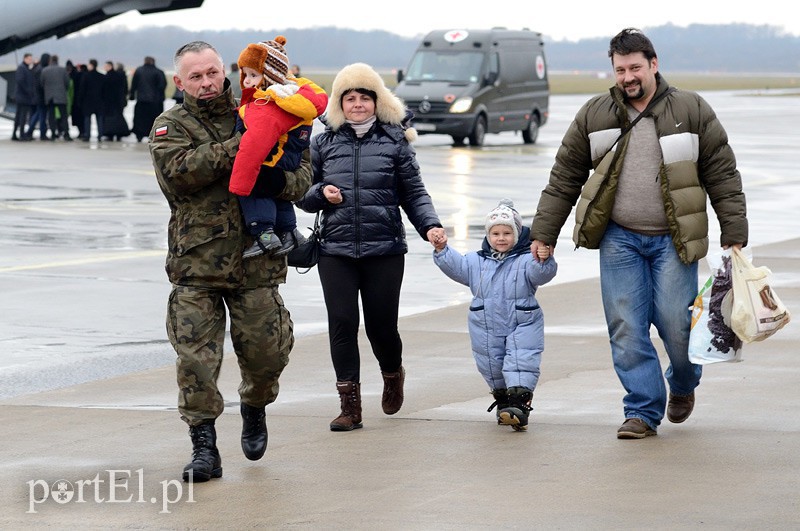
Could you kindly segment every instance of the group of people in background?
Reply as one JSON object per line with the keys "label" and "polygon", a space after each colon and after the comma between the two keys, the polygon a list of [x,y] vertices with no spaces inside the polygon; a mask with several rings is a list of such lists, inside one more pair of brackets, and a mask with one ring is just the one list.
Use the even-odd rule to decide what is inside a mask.
{"label": "group of people in background", "polygon": [[[16,109],[12,141],[31,141],[38,130],[38,140],[48,141],[77,139],[87,141],[94,137],[97,141],[110,140],[118,141],[134,133],[138,142],[148,136],[154,120],[163,111],[167,83],[165,73],[156,67],[153,57],[146,57],[142,66],[136,68],[130,81],[123,64],[106,61],[101,66],[97,59],[91,58],[84,64],[68,60],[62,65],[59,56],[45,53],[37,60],[29,53],[25,53],[15,72],[14,93]],[[129,100],[135,100],[133,127],[130,127],[124,115]]]}

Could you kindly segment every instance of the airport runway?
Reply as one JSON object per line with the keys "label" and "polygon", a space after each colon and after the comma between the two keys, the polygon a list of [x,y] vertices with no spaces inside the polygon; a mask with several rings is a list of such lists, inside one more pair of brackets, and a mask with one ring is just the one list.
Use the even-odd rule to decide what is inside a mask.
{"label": "airport runway", "polygon": [[[132,136],[122,142],[10,142],[10,122],[0,120],[0,243],[5,251],[0,256],[0,312],[6,316],[0,324],[4,355],[0,360],[0,398],[72,384],[172,363],[173,353],[166,341],[163,322],[168,285],[163,269],[168,208],[156,184],[146,143],[137,144]],[[439,135],[421,136],[416,145],[424,179],[453,245],[462,251],[479,248],[485,215],[501,197],[512,197],[527,224],[531,219],[564,131],[586,96],[553,96],[550,119],[536,145],[524,145],[519,134],[488,135],[484,149],[452,148],[449,137]],[[751,228],[751,246],[800,237],[800,219],[795,215],[800,199],[800,174],[796,172],[797,121],[796,98],[759,94],[711,93],[706,96],[727,129],[744,178]],[[400,309],[403,316],[469,301],[468,289],[449,280],[432,264],[431,247],[409,230],[410,250]],[[300,336],[325,330],[325,313],[316,270],[302,276],[293,270],[282,291]],[[585,250],[573,251],[571,219],[563,228],[556,256],[561,266],[555,284],[598,276],[596,253]],[[312,215],[297,211],[300,227],[312,225]]]}
{"label": "airport runway", "polygon": [[[594,251],[572,251],[568,222],[558,247],[559,277],[538,292],[546,320],[546,350],[528,433],[498,427],[486,409],[492,400],[471,359],[465,323],[467,294],[431,265],[430,247],[415,239],[409,254],[401,324],[408,375],[404,410],[391,418],[380,413],[380,375],[366,348],[363,360],[364,429],[349,433],[330,433],[328,423],[339,410],[325,334],[318,332],[323,312],[316,274],[292,275],[282,290],[301,333],[282,379],[279,400],[267,409],[271,443],[264,459],[254,464],[240,454],[236,359],[226,357],[219,383],[229,405],[217,423],[224,478],[191,488],[180,482],[180,471],[190,456],[189,437],[175,410],[174,355],[166,340],[163,322],[168,285],[163,269],[167,208],[156,186],[145,144],[10,143],[10,125],[0,123],[0,341],[0,409],[4,423],[0,468],[0,529],[431,529],[640,529],[771,530],[800,529],[799,325],[794,321],[766,342],[745,346],[743,363],[707,366],[693,416],[682,425],[662,424],[658,436],[639,441],[618,441],[614,434],[622,419],[622,390],[612,369],[600,300]],[[754,262],[774,268],[777,293],[796,315],[800,309],[800,230],[796,210],[800,196],[800,178],[796,172],[797,98],[760,95],[709,94],[737,153],[747,192]],[[434,201],[454,243],[465,250],[478,246],[485,214],[501,196],[511,196],[529,222],[563,131],[585,96],[553,97],[553,115],[535,147],[512,135],[491,136],[485,149],[452,149],[443,137],[423,137],[418,145],[419,160]]]}

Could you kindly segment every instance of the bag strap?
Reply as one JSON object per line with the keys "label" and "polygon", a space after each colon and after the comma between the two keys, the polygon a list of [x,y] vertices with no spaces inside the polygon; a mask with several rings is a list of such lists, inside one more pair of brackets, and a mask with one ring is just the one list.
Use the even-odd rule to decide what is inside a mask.
{"label": "bag strap", "polygon": [[[628,133],[629,133],[639,120],[650,112],[656,103],[671,93],[678,90],[673,87],[669,87],[669,88],[651,100],[643,111],[636,116],[626,127],[622,128],[620,134],[609,149],[609,151]],[[616,165],[622,150],[617,149],[614,152],[609,168],[614,168]]]}
{"label": "bag strap", "polygon": [[669,88],[651,100],[643,111],[638,114],[629,124],[622,129],[620,134],[612,145],[612,147],[623,137],[632,130],[632,129],[640,119],[649,114],[649,113],[655,105],[658,102],[669,94],[678,90],[673,87],[669,87]]}

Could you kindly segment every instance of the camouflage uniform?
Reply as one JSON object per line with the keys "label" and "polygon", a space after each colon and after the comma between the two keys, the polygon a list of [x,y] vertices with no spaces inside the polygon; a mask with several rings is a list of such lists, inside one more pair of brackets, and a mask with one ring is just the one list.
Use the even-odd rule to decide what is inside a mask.
{"label": "camouflage uniform", "polygon": [[[178,407],[183,419],[192,426],[217,418],[225,407],[216,383],[222,363],[227,308],[231,321],[231,337],[242,377],[239,391],[241,402],[259,408],[274,401],[278,393],[278,379],[286,365],[294,342],[292,322],[277,288],[286,278],[286,258],[276,260],[267,255],[242,260],[242,251],[252,243],[245,229],[236,197],[228,192],[229,178],[242,134],[235,132],[235,100],[227,87],[221,96],[205,102],[186,94],[184,103],[167,110],[157,118],[150,134],[150,150],[159,184],[170,206],[166,271],[173,286],[168,302],[167,325],[168,336],[177,354]],[[311,182],[310,158],[307,151],[297,172],[286,172],[286,184],[278,197],[292,201],[302,197]]]}

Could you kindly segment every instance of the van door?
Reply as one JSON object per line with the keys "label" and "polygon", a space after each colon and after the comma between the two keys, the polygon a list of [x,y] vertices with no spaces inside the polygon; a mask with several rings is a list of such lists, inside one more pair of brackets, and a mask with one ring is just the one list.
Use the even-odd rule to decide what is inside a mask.
{"label": "van door", "polygon": [[502,112],[499,119],[498,130],[503,131],[522,130],[527,127],[527,118],[532,110],[532,100],[528,83],[535,75],[534,60],[530,51],[519,48],[506,48],[500,54],[500,84],[498,89],[502,90]]}

